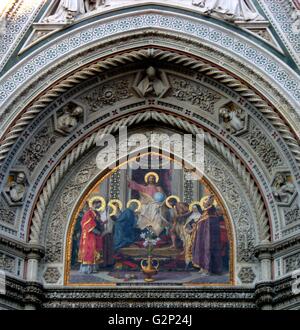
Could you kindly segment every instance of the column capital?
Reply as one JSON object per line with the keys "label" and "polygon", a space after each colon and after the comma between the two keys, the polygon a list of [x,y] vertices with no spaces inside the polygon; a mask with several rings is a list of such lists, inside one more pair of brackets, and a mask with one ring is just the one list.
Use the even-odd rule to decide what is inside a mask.
{"label": "column capital", "polygon": [[265,259],[270,260],[272,259],[273,249],[272,245],[269,243],[263,243],[255,247],[254,251],[255,255],[260,261]]}
{"label": "column capital", "polygon": [[43,246],[34,244],[31,244],[26,246],[26,255],[27,259],[34,259],[38,260],[42,259],[45,254],[45,249]]}

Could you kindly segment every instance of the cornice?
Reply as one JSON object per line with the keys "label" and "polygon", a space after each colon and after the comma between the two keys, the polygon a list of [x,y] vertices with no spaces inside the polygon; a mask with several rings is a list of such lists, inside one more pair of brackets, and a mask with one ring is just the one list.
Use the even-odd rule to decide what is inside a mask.
{"label": "cornice", "polygon": [[165,288],[157,286],[153,287],[149,286],[145,287],[121,287],[85,288],[65,287],[61,288],[55,287],[45,289],[40,283],[21,281],[7,275],[5,300],[16,302],[23,308],[27,304],[35,306],[37,308],[47,309],[94,308],[116,308],[120,307],[133,308],[161,308],[165,307],[170,308],[187,308],[210,309],[244,309],[248,310],[259,309],[263,309],[267,306],[273,309],[281,309],[289,305],[299,303],[300,299],[300,295],[294,295],[291,290],[293,281],[291,277],[271,282],[262,282],[257,284],[254,288],[238,287],[203,287],[195,288],[181,287]]}
{"label": "cornice", "polygon": [[299,247],[300,249],[300,235],[295,235],[297,236],[292,237],[272,243],[262,244],[258,245],[255,249],[255,253],[257,257],[268,256],[268,255],[273,258],[275,256],[280,253],[290,249]]}
{"label": "cornice", "polygon": [[10,251],[14,251],[18,254],[20,254],[24,257],[33,258],[39,259],[43,257],[45,253],[45,249],[43,246],[36,244],[29,244],[21,242],[11,238],[6,237],[0,234],[0,248],[9,249]]}

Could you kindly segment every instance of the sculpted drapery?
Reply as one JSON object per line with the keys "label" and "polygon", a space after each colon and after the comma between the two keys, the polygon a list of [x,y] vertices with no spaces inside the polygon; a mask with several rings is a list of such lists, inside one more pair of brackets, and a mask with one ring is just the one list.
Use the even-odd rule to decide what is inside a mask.
{"label": "sculpted drapery", "polygon": [[263,20],[263,17],[258,13],[254,11],[249,7],[248,3],[244,0],[193,0],[193,5],[198,6],[200,11],[207,14],[215,14],[226,20],[243,20],[247,21],[256,20]]}
{"label": "sculpted drapery", "polygon": [[96,9],[101,6],[105,5],[105,0],[60,0],[59,4],[54,14],[46,18],[45,21],[47,23],[65,23],[79,16]]}
{"label": "sculpted drapery", "polygon": [[[215,16],[219,18],[231,21],[239,20],[244,21],[259,21],[264,19],[259,13],[251,8],[246,0],[187,0],[187,2],[191,1],[194,6],[197,6],[202,13]],[[44,22],[49,23],[65,23],[72,20],[81,15],[97,10],[99,7],[107,5],[107,0],[60,0],[59,4],[54,14],[46,18]]]}

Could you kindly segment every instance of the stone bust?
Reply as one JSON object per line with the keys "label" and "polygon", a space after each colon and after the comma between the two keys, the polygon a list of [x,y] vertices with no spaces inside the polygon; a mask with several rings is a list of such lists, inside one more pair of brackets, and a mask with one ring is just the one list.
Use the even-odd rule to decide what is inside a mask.
{"label": "stone bust", "polygon": [[21,173],[18,173],[13,181],[9,183],[7,191],[12,202],[13,202],[17,203],[22,201],[25,195],[26,191],[26,178],[24,173],[23,172],[19,172]]}

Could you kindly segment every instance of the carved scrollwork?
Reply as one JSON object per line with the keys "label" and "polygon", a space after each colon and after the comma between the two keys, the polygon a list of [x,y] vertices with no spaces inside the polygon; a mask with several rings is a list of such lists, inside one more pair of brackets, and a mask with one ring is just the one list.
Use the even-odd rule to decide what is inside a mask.
{"label": "carved scrollwork", "polygon": [[14,211],[10,208],[9,207],[4,201],[0,199],[0,217],[1,221],[8,224],[13,225],[15,224],[15,219],[16,215],[15,211]]}
{"label": "carved scrollwork", "polygon": [[288,225],[292,225],[297,222],[300,222],[300,208],[297,204],[294,208],[285,210],[284,213],[285,219],[285,223],[288,227]]}
{"label": "carved scrollwork", "polygon": [[284,165],[281,158],[273,145],[259,127],[252,121],[250,121],[249,131],[246,135],[246,140],[263,163],[270,172],[271,173],[277,167]]}
{"label": "carved scrollwork", "polygon": [[36,167],[45,154],[56,141],[56,137],[53,135],[48,127],[43,127],[37,134],[25,149],[23,153],[19,159],[19,161],[22,165],[26,166],[29,172],[33,172]]}
{"label": "carved scrollwork", "polygon": [[13,274],[15,274],[16,270],[16,261],[14,257],[10,256],[7,255],[1,252],[0,253],[0,270],[3,270]]}
{"label": "carved scrollwork", "polygon": [[81,98],[82,101],[87,103],[91,111],[95,112],[101,109],[106,106],[111,106],[120,101],[126,100],[132,97],[133,93],[131,91],[131,85],[132,83],[130,79],[122,79],[115,81],[106,83],[100,86]]}
{"label": "carved scrollwork", "polygon": [[177,77],[171,76],[170,78],[172,86],[172,96],[181,101],[187,102],[194,106],[198,107],[201,110],[209,113],[214,114],[215,109],[215,105],[221,98],[221,96],[204,87],[190,81],[184,80],[186,79],[181,79]]}

